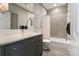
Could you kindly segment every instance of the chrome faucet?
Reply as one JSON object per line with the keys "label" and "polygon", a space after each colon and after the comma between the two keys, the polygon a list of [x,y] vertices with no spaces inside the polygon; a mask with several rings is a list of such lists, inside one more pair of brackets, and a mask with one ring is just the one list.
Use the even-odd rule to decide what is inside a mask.
{"label": "chrome faucet", "polygon": [[20,28],[22,30],[22,34],[25,28],[25,26],[23,25],[21,25]]}

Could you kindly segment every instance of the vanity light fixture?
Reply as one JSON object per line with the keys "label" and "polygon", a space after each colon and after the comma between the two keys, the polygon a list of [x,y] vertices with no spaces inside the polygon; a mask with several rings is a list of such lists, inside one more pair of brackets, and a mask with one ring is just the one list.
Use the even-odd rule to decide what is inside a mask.
{"label": "vanity light fixture", "polygon": [[0,12],[4,12],[8,10],[8,3],[0,3]]}

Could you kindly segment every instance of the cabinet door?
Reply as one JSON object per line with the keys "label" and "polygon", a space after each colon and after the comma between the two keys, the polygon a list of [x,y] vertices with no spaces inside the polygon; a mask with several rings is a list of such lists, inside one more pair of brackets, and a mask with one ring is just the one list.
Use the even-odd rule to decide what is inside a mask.
{"label": "cabinet door", "polygon": [[31,39],[33,38],[29,38],[27,39],[22,42],[24,50],[23,48],[23,51],[24,55],[29,56],[34,56],[35,55],[34,52],[35,48],[34,47],[34,43],[33,45],[34,40]]}
{"label": "cabinet door", "polygon": [[38,35],[40,36],[35,37],[34,41],[35,41],[34,45],[35,43],[35,49],[37,57],[38,56],[42,55],[43,48],[42,41],[42,35]]}
{"label": "cabinet door", "polygon": [[16,44],[17,43],[9,44],[4,46],[5,47],[5,56],[15,56],[16,55],[16,52],[17,50],[19,51],[19,53],[22,51],[19,51],[20,49],[18,50],[18,48],[20,48],[19,44],[18,43]]}

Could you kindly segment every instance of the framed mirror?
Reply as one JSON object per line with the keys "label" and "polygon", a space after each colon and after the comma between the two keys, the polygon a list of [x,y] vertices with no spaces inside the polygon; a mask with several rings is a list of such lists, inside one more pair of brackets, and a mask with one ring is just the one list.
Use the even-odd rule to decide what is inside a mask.
{"label": "framed mirror", "polygon": [[[17,5],[18,4],[10,3],[8,7],[9,7],[9,10],[4,12],[0,12],[0,29],[20,29],[21,26],[26,26],[24,27],[29,26],[29,20],[31,19],[31,24],[30,25],[32,25],[33,21],[32,23],[34,16],[34,14],[30,11],[26,9],[24,9],[24,8]],[[21,2],[21,4],[22,4],[22,3]]]}

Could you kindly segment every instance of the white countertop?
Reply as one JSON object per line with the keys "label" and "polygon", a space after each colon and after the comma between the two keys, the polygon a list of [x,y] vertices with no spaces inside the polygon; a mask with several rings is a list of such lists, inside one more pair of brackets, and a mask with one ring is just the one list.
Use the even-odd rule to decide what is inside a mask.
{"label": "white countertop", "polygon": [[22,33],[20,34],[8,36],[7,36],[3,37],[5,36],[0,37],[0,45],[3,45],[12,43],[17,41],[22,40],[25,38],[29,38],[35,36],[43,34],[41,33]]}

